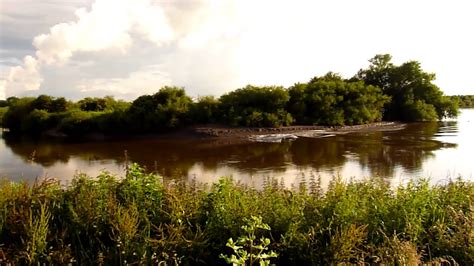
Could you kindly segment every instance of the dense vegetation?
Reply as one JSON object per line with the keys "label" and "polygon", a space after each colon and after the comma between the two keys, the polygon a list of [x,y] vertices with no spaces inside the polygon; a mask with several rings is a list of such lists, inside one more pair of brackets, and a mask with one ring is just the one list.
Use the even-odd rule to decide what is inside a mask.
{"label": "dense vegetation", "polygon": [[[268,179],[262,189],[249,188],[225,178],[210,187],[194,183],[164,183],[159,176],[144,173],[138,166],[132,165],[124,178],[119,179],[105,172],[94,179],[84,175],[78,175],[66,189],[52,180],[31,185],[3,180],[0,184],[0,263],[5,264],[51,264],[64,265],[74,261],[80,265],[93,263],[110,265],[130,263],[155,264],[162,261],[187,265],[206,264],[222,264],[233,255],[259,251],[258,247],[263,249],[266,259],[281,265],[323,265],[343,263],[365,263],[411,265],[427,262],[459,263],[463,265],[474,265],[473,211],[474,183],[458,180],[432,186],[421,179],[393,189],[382,179],[345,182],[335,177],[326,190],[319,185],[321,181],[316,177],[302,178],[297,189],[286,189],[275,180]],[[255,243],[253,251],[246,248]]]}
{"label": "dense vegetation", "polygon": [[384,115],[384,119],[390,120],[411,121],[432,121],[446,117],[452,117],[457,115],[457,107],[455,102],[451,101],[449,97],[443,95],[442,91],[435,85],[431,82],[435,79],[435,74],[427,73],[422,70],[419,62],[415,61],[410,61],[398,66],[391,63],[391,56],[387,54],[383,55],[378,55],[369,60],[371,64],[368,69],[360,70],[355,79],[363,80],[367,84],[380,87],[385,95],[391,97],[391,101],[385,106]]}
{"label": "dense vegetation", "polygon": [[361,124],[374,122],[382,120],[382,110],[385,104],[389,102],[390,98],[382,94],[381,89],[375,86],[367,85],[362,81],[345,81],[339,76],[330,72],[322,77],[316,77],[306,84],[296,84],[289,89],[290,98],[287,105],[289,111],[294,117],[298,124],[346,125]]}
{"label": "dense vegetation", "polygon": [[390,55],[378,55],[370,60],[371,64],[367,69],[361,69],[352,79],[345,79],[331,72],[321,77],[315,77],[307,83],[299,83],[287,89],[275,86],[247,86],[225,94],[218,98],[210,96],[200,98],[194,101],[180,87],[165,87],[152,95],[143,95],[130,103],[115,100],[111,97],[99,98],[86,98],[75,103],[59,98],[43,95],[38,97],[10,98],[0,103],[3,115],[3,125],[12,132],[33,135],[39,135],[46,132],[71,136],[80,136],[97,133],[110,134],[150,133],[163,132],[194,124],[217,123],[230,126],[265,127],[277,127],[295,124],[316,125],[345,125],[362,124],[385,120],[416,121],[432,121],[457,115],[457,102],[443,95],[442,91],[432,83],[434,75],[423,71],[417,61],[411,61],[398,66],[392,64]]}
{"label": "dense vegetation", "polygon": [[454,96],[450,96],[452,100],[457,102],[460,108],[474,108],[474,95],[458,95]]}
{"label": "dense vegetation", "polygon": [[8,108],[9,107],[0,107],[0,127],[2,127],[3,123],[3,117],[6,112],[7,112]]}

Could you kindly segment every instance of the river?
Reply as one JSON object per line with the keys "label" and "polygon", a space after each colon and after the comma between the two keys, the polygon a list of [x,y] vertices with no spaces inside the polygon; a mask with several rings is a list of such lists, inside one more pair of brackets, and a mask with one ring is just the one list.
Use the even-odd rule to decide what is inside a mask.
{"label": "river", "polygon": [[0,176],[15,180],[25,180],[32,183],[36,178],[53,177],[67,184],[78,173],[96,175],[105,170],[121,175],[124,171],[126,163],[131,161],[139,163],[151,171],[155,171],[167,179],[195,179],[201,182],[211,183],[223,176],[230,176],[245,183],[258,186],[267,177],[273,177],[283,181],[286,185],[297,184],[302,179],[320,175],[324,186],[332,176],[339,175],[345,178],[364,178],[372,176],[380,176],[394,183],[405,182],[413,178],[428,177],[435,184],[459,176],[467,180],[474,180],[474,128],[474,109],[463,109],[456,120],[428,123],[409,123],[405,129],[396,131],[361,132],[316,139],[305,138],[279,143],[235,143],[221,140],[147,139],[116,140],[81,142],[43,140],[39,141],[0,138]]}

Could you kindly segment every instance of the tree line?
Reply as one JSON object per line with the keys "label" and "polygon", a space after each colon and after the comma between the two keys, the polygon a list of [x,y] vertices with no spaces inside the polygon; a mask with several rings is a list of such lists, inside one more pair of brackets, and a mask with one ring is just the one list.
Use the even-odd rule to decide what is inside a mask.
{"label": "tree line", "polygon": [[368,61],[371,63],[367,69],[361,69],[353,78],[345,79],[336,73],[330,72],[323,76],[314,77],[308,83],[298,83],[288,88],[277,86],[248,86],[227,93],[219,97],[207,96],[193,99],[186,94],[184,88],[167,86],[152,95],[143,95],[131,102],[116,100],[112,97],[96,98],[86,98],[74,103],[61,97],[57,98],[45,95],[19,98],[11,97],[0,103],[3,108],[2,124],[12,132],[27,134],[41,134],[48,131],[58,132],[71,136],[80,136],[90,133],[119,134],[162,132],[173,130],[194,124],[220,124],[230,126],[263,127],[276,127],[294,125],[320,125],[335,126],[371,123],[383,120],[396,121],[433,121],[448,117],[455,117],[458,111],[457,102],[444,95],[440,89],[432,83],[436,75],[424,72],[418,62],[410,61],[398,66],[391,63],[391,55],[377,55]]}
{"label": "tree line", "polygon": [[461,108],[474,108],[474,95],[454,95],[456,96],[451,96],[451,100],[457,102],[458,106]]}

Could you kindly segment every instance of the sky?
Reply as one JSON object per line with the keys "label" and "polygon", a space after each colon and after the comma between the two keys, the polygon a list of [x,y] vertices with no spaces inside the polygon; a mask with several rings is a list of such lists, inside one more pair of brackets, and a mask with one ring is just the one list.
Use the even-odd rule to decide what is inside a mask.
{"label": "sky", "polygon": [[395,65],[411,60],[419,61],[423,69],[436,74],[436,83],[447,95],[474,94],[473,64],[474,60],[474,2],[470,0],[358,0],[307,1],[291,0],[281,1],[273,0],[79,0],[0,0],[0,99],[12,96],[32,96],[45,94],[73,99],[110,95],[120,99],[132,100],[141,95],[154,93],[167,84],[184,87],[190,96],[219,95],[249,84],[290,86],[298,82],[306,82],[313,77],[332,71],[351,78],[359,69],[369,66],[368,60],[377,54],[391,53]]}

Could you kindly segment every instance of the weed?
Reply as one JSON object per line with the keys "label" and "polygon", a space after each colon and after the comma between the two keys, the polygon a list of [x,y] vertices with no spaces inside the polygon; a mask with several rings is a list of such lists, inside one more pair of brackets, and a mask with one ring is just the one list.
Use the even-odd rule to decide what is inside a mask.
{"label": "weed", "polygon": [[0,180],[0,264],[116,264],[141,264],[182,265],[221,264],[220,254],[230,263],[267,263],[271,257],[272,263],[288,265],[375,264],[446,264],[474,265],[474,183],[457,179],[432,187],[427,180],[416,180],[392,189],[386,181],[376,178],[357,181],[334,177],[327,189],[323,190],[319,176],[302,177],[294,190],[285,188],[275,179],[268,178],[262,190],[246,186],[224,177],[210,187],[193,182],[164,182],[160,176],[147,173],[137,164],[130,164],[124,177],[120,178],[105,172],[93,178],[83,174],[77,175],[68,187],[61,187],[55,180],[44,180],[32,185]]}

